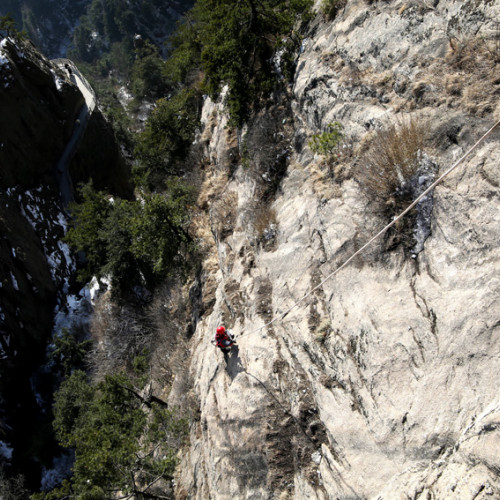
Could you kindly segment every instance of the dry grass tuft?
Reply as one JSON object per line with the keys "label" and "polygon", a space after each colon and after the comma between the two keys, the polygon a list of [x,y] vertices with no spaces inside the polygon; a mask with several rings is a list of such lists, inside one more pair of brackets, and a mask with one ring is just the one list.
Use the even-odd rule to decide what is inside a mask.
{"label": "dry grass tuft", "polygon": [[262,237],[267,229],[271,226],[277,224],[276,214],[275,209],[266,204],[259,207],[256,212],[255,220],[254,225],[255,231],[258,237]]}
{"label": "dry grass tuft", "polygon": [[474,115],[485,116],[493,112],[497,103],[497,97],[500,90],[500,79],[498,75],[500,63],[500,31],[487,38],[477,35],[473,37],[465,37],[461,39],[454,37],[450,39],[450,48],[445,60],[454,73],[446,77],[445,88],[449,97],[447,102],[449,107],[459,107]]}
{"label": "dry grass tuft", "polygon": [[235,226],[237,216],[238,200],[238,194],[234,191],[222,193],[219,198],[213,201],[210,210],[210,223],[216,240],[222,241],[233,233]]}
{"label": "dry grass tuft", "polygon": [[409,180],[417,171],[419,163],[419,152],[423,150],[426,139],[426,129],[423,123],[415,119],[399,119],[396,123],[383,130],[376,132],[372,137],[370,145],[361,162],[361,166],[358,171],[358,181],[369,197],[390,210],[390,206],[401,205],[397,202],[402,199],[406,200],[406,190]]}
{"label": "dry grass tuft", "polygon": [[469,73],[479,70],[491,70],[491,66],[500,62],[500,32],[496,35],[488,40],[481,36],[459,38],[455,37],[451,37],[449,41],[450,46],[447,56],[447,62],[455,68]]}
{"label": "dry grass tuft", "polygon": [[[389,220],[399,214],[429,186],[435,178],[438,170],[438,164],[426,154],[425,147],[427,143],[427,125],[422,121],[408,117],[397,121],[388,127],[373,134],[369,147],[360,162],[357,179],[361,188],[365,191],[372,204],[372,211]],[[386,233],[384,247],[389,249],[402,246],[405,252],[416,253],[420,252],[431,230],[432,194],[429,194],[388,232]]]}
{"label": "dry grass tuft", "polygon": [[329,318],[324,318],[320,323],[315,331],[315,340],[321,344],[325,343],[326,340],[331,336],[332,330],[331,322]]}
{"label": "dry grass tuft", "polygon": [[166,284],[157,291],[147,310],[147,318],[154,335],[154,342],[151,346],[151,378],[165,395],[169,395],[169,403],[177,407],[180,415],[189,417],[190,419],[197,418],[199,406],[192,390],[193,386],[193,380],[189,370],[189,340],[190,320],[192,313],[190,302],[187,298],[187,290],[181,290],[179,283],[171,282]]}
{"label": "dry grass tuft", "polygon": [[141,312],[129,306],[119,306],[111,302],[109,293],[102,296],[95,306],[90,329],[94,345],[93,349],[88,359],[89,367],[95,379],[99,380],[109,373],[131,369],[135,357],[151,351],[152,341],[151,328]]}
{"label": "dry grass tuft", "polygon": [[207,209],[209,206],[211,201],[217,197],[221,192],[223,192],[228,183],[228,178],[225,172],[221,171],[222,172],[212,172],[207,174],[202,184],[200,189],[200,193],[197,201],[198,205],[201,209]]}

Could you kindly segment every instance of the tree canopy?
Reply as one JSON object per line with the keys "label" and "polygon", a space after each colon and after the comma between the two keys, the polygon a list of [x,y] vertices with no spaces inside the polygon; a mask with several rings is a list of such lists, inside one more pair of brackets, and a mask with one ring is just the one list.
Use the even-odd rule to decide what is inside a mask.
{"label": "tree canopy", "polygon": [[276,46],[285,38],[299,40],[294,29],[300,19],[307,20],[311,14],[312,0],[219,0],[198,0],[181,25],[171,41],[173,50],[170,65],[174,78],[185,77],[199,64],[204,76],[204,88],[211,97],[216,97],[224,85],[228,84],[229,90],[226,98],[229,111],[235,123],[240,124],[247,116],[256,100],[266,97],[276,84],[276,70],[272,59]]}
{"label": "tree canopy", "polygon": [[152,288],[164,278],[185,268],[191,241],[186,230],[188,219],[188,208],[194,194],[193,189],[179,180],[172,180],[167,184],[165,193],[152,195],[144,194],[142,200],[130,201],[117,198],[111,199],[103,192],[95,191],[90,182],[80,188],[81,203],[71,204],[72,224],[66,235],[66,241],[78,252],[83,253],[84,261],[79,274],[79,279],[83,282],[89,282],[94,275],[98,278],[110,277],[114,294],[118,297],[124,296],[138,286]]}
{"label": "tree canopy", "polygon": [[72,478],[54,491],[35,495],[36,500],[54,500],[62,497],[83,500],[102,500],[114,497],[119,491],[123,494],[146,495],[150,498],[155,498],[152,488],[159,480],[171,480],[177,460],[177,452],[186,432],[186,421],[175,416],[174,412],[155,402],[145,407],[144,400],[130,378],[122,373],[106,376],[104,380],[94,385],[90,384],[85,373],[81,371],[76,371],[64,381],[55,395],[54,414],[54,426],[58,440],[64,446],[75,449],[75,459]]}
{"label": "tree canopy", "polygon": [[16,26],[16,22],[10,14],[0,16],[0,35],[11,36],[18,40],[25,39],[27,35],[25,31],[18,31]]}
{"label": "tree canopy", "polygon": [[184,88],[171,98],[163,98],[158,100],[155,108],[147,121],[145,129],[139,136],[136,143],[135,154],[140,163],[136,170],[137,175],[145,174],[146,178],[140,181],[153,191],[157,186],[162,185],[168,175],[175,175],[179,173],[176,167],[176,163],[185,156],[192,142],[196,129],[199,124],[199,118],[201,105],[199,93],[192,89]]}

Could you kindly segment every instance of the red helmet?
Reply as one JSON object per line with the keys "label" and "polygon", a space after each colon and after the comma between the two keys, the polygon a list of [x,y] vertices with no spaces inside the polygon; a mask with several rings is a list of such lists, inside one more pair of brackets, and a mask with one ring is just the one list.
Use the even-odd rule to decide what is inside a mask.
{"label": "red helmet", "polygon": [[216,331],[218,334],[222,334],[225,333],[225,327],[223,326],[219,326]]}

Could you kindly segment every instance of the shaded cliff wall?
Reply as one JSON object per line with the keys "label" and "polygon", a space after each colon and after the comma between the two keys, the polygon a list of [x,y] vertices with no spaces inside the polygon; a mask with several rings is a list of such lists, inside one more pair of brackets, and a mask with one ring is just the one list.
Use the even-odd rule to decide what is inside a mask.
{"label": "shaded cliff wall", "polygon": [[95,188],[118,195],[123,198],[132,198],[133,188],[130,177],[130,169],[125,160],[110,124],[98,109],[91,116],[84,136],[80,146],[71,162],[69,170],[75,189],[81,183],[86,183],[91,178]]}
{"label": "shaded cliff wall", "polygon": [[29,188],[37,185],[41,181],[47,184],[52,180],[52,173],[66,143],[71,136],[74,121],[80,108],[84,103],[83,97],[74,85],[70,85],[63,75],[28,42],[18,43],[8,37],[1,41],[2,61],[2,73],[0,89],[0,103],[2,111],[0,119],[0,129],[2,133],[2,147],[0,151],[0,186],[4,189],[11,186],[18,185]]}
{"label": "shaded cliff wall", "polygon": [[[371,133],[396,123],[396,115],[422,120],[429,135],[425,150],[435,169],[442,173],[499,117],[498,103],[498,57],[493,56],[500,1],[368,2],[352,0],[331,23],[317,19],[303,45],[291,94],[251,121],[239,137],[224,126],[227,119],[221,106],[206,100],[200,138],[208,163],[196,225],[205,259],[200,279],[199,320],[191,345],[190,370],[200,408],[199,420],[194,422],[176,482],[178,498],[418,498],[488,498],[500,495],[498,448],[500,409],[496,380],[500,374],[499,310],[499,136],[493,136],[451,177],[435,189],[428,218],[430,227],[419,253],[410,253],[401,238],[383,238],[281,319],[282,315],[388,222],[386,215],[363,187],[359,170]],[[331,169],[308,147],[308,139],[334,121],[341,122],[354,154]],[[227,358],[210,344],[217,326],[223,322],[241,338]],[[281,153],[286,159],[286,172],[281,180],[270,167]],[[230,152],[240,145],[241,163],[235,170]],[[280,181],[269,198],[269,183]],[[180,396],[173,387],[171,402]]]}
{"label": "shaded cliff wall", "polygon": [[[12,464],[27,473],[29,482],[36,484],[40,458],[45,454],[51,458],[44,439],[48,435],[38,418],[40,409],[34,391],[33,373],[45,356],[46,344],[52,330],[55,312],[65,308],[64,295],[73,291],[75,263],[66,244],[61,241],[66,231],[67,215],[63,207],[55,173],[57,163],[73,133],[75,122],[84,103],[84,99],[77,86],[71,82],[68,73],[49,62],[30,42],[5,38],[0,43],[0,229],[0,391],[2,398],[0,402],[1,440],[14,450]],[[108,189],[123,196],[131,196],[127,167],[121,155],[110,127],[97,109],[89,122],[85,135],[69,167],[75,183],[93,178],[98,189]]]}

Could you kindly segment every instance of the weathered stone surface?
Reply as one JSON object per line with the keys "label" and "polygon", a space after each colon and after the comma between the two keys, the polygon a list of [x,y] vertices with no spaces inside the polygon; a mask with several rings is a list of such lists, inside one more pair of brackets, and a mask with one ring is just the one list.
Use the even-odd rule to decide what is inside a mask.
{"label": "weathered stone surface", "polygon": [[[278,228],[275,245],[269,251],[255,244],[249,219],[257,190],[255,180],[242,166],[224,184],[223,145],[225,130],[205,127],[205,141],[213,159],[205,180],[217,179],[210,192],[237,199],[237,210],[232,232],[218,230],[208,261],[212,267],[210,293],[215,295],[214,307],[201,316],[192,339],[191,373],[200,407],[200,419],[191,429],[189,450],[184,454],[177,482],[178,498],[302,498],[331,499],[378,498],[494,498],[500,495],[498,452],[500,404],[496,382],[500,374],[500,285],[499,148],[498,132],[434,191],[430,234],[415,259],[400,245],[389,248],[383,238],[290,310],[298,302],[384,226],[387,220],[373,212],[354,174],[336,182],[328,177],[307,146],[307,138],[329,122],[337,121],[361,144],[367,131],[410,111],[429,118],[430,153],[443,173],[494,121],[494,107],[486,111],[491,95],[476,96],[475,108],[454,104],[443,84],[447,76],[460,76],[458,85],[463,91],[473,84],[448,61],[449,33],[459,23],[466,33],[489,28],[500,7],[500,2],[370,2],[352,0],[332,23],[319,23],[299,59],[292,106],[297,147],[272,204]],[[209,341],[222,321],[239,336],[238,346],[226,359]],[[439,80],[430,78],[440,66]],[[205,108],[214,114],[213,102]]]}

